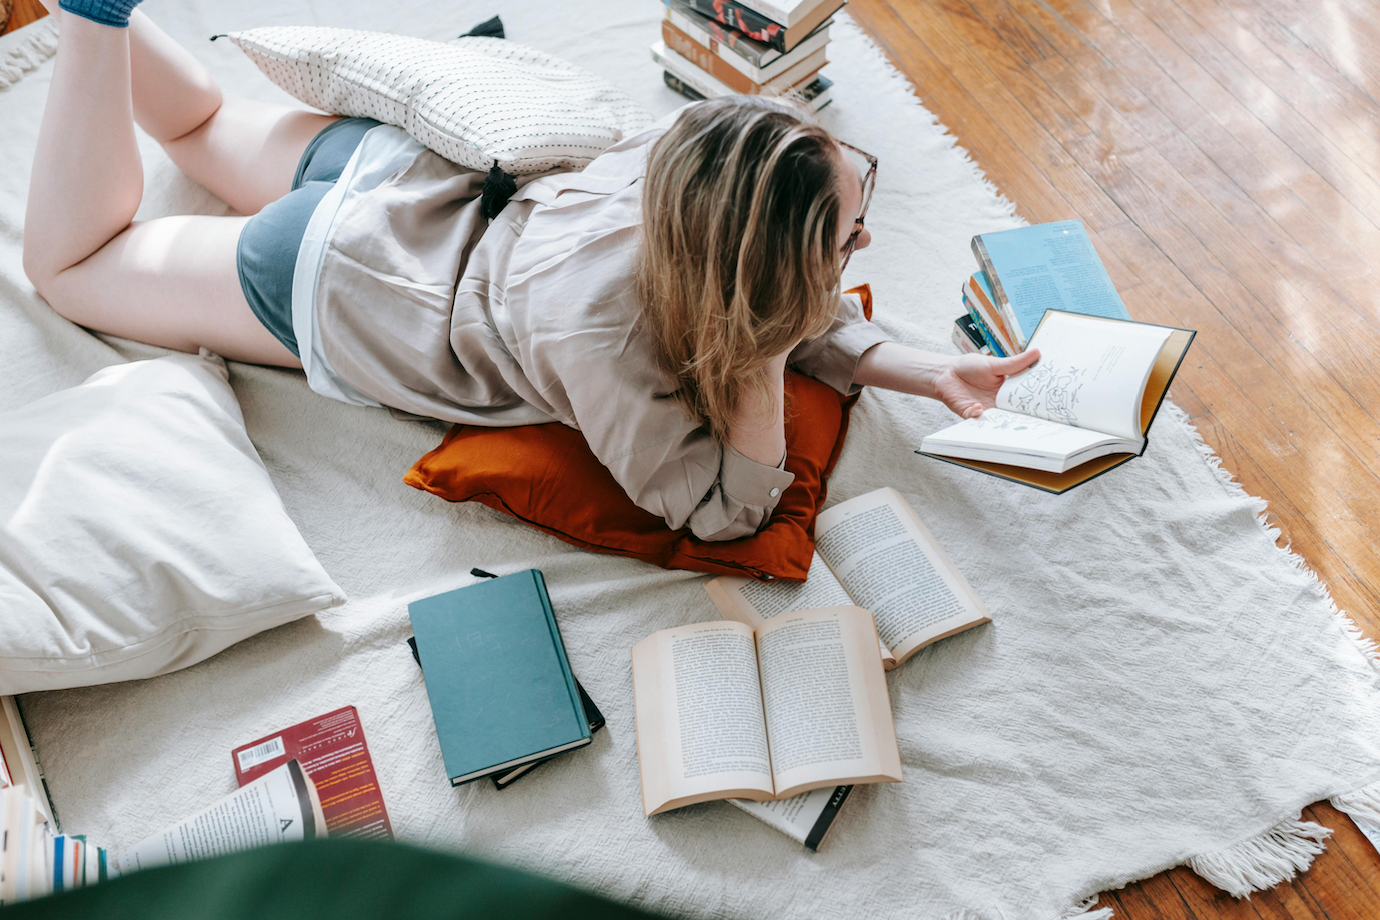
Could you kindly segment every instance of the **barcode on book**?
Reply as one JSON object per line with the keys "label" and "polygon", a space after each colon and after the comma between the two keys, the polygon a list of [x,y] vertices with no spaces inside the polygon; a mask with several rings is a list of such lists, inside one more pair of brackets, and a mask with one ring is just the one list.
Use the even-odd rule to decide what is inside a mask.
{"label": "barcode on book", "polygon": [[255,746],[238,752],[239,767],[242,772],[269,760],[286,755],[281,735]]}

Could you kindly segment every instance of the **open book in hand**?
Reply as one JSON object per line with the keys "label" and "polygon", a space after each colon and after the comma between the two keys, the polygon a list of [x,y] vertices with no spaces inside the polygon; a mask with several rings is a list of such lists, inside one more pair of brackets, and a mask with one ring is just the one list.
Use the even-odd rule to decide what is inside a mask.
{"label": "open book in hand", "polygon": [[900,758],[872,615],[856,607],[836,607],[781,615],[755,629],[735,621],[702,623],[658,631],[632,647],[637,741],[644,810],[648,816],[703,801],[734,798],[761,801],[790,798],[810,790],[849,784],[903,781]]}
{"label": "open book in hand", "polygon": [[757,627],[786,612],[840,605],[856,605],[874,614],[885,669],[890,670],[935,641],[989,621],[990,613],[902,495],[893,489],[883,488],[840,503],[819,514],[816,521],[816,553],[804,584],[780,582],[764,583],[741,577],[725,576],[710,581],[705,588],[724,617]]}
{"label": "open book in hand", "polygon": [[1058,494],[1144,453],[1147,432],[1194,335],[1194,331],[1052,310],[1045,313],[1028,346],[1040,350],[1040,360],[1027,370],[1007,378],[996,396],[996,407],[925,437],[918,452]]}

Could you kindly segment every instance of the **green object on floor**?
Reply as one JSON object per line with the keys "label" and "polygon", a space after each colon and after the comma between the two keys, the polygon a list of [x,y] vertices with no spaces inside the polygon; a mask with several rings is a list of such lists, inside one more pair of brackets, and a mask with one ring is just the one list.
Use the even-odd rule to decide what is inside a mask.
{"label": "green object on floor", "polygon": [[415,918],[434,920],[523,920],[598,918],[610,920],[651,920],[656,916],[527,872],[401,844],[338,839],[276,846],[175,866],[150,869],[108,882],[5,908],[5,920],[44,918],[119,920],[166,918],[173,920],[263,920]]}

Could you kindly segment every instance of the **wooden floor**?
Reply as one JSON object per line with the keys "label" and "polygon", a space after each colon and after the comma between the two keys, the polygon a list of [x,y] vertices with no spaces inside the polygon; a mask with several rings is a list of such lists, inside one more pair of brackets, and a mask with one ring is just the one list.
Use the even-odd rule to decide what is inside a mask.
{"label": "wooden floor", "polygon": [[[849,10],[913,82],[919,95],[1029,222],[1082,218],[1133,316],[1200,330],[1172,393],[1247,490],[1269,500],[1272,520],[1329,585],[1337,602],[1372,636],[1380,637],[1380,573],[1376,528],[1380,523],[1380,287],[1380,3],[1346,0],[851,0]],[[1121,920],[1152,918],[1380,918],[1380,858],[1345,816],[1322,804],[1305,815],[1337,831],[1326,853],[1297,881],[1238,903],[1182,868],[1101,897]]]}
{"label": "wooden floor", "polygon": [[[1347,0],[852,0],[849,9],[914,83],[919,94],[1027,220],[1036,222],[1082,218],[1134,317],[1196,328],[1200,333],[1172,394],[1249,491],[1269,499],[1272,520],[1328,583],[1338,603],[1370,634],[1380,638],[1380,569],[1374,529],[1380,522],[1380,376],[1374,372],[1380,345],[1380,54],[1380,3]],[[1337,832],[1326,853],[1295,882],[1238,902],[1181,868],[1102,897],[1121,920],[1228,918],[1366,920],[1380,919],[1380,858],[1345,816],[1321,804],[1304,813]],[[38,0],[17,0],[13,29],[42,13]]]}
{"label": "wooden floor", "polygon": [[46,15],[46,10],[39,0],[14,0],[10,18],[6,26],[0,30],[0,34],[12,31]]}

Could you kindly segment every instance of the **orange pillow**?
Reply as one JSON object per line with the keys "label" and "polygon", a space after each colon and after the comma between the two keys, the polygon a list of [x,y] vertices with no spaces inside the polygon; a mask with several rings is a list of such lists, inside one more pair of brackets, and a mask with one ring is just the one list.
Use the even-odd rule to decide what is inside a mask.
{"label": "orange pillow", "polygon": [[[826,480],[837,461],[847,432],[849,410],[857,397],[848,398],[815,379],[787,371],[786,469],[795,475],[766,526],[751,536],[724,542],[701,541],[686,528],[672,531],[660,517],[637,507],[589,449],[581,433],[560,423],[497,429],[455,424],[436,449],[423,456],[405,476],[405,483],[454,502],[476,501],[512,516],[569,543],[593,551],[629,556],[667,568],[804,582],[814,551],[813,525],[826,499]],[[865,286],[849,291],[861,295],[866,316],[871,317],[871,290]]]}

